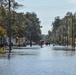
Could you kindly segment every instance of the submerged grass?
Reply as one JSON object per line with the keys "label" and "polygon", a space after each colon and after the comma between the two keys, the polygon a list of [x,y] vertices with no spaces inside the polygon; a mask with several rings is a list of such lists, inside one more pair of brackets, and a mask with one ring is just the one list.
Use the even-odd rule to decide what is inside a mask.
{"label": "submerged grass", "polygon": [[0,47],[0,53],[4,53],[4,47]]}

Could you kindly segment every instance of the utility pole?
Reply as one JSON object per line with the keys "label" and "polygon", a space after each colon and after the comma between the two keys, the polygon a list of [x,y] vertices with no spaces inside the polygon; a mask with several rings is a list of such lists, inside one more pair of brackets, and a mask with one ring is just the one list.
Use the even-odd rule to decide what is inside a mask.
{"label": "utility pole", "polygon": [[72,39],[73,43],[72,41],[72,47],[75,48],[75,27],[74,29],[75,25],[75,16],[76,15],[72,16]]}
{"label": "utility pole", "polygon": [[75,49],[75,44],[76,44],[75,40],[76,34],[75,35],[76,23],[76,12],[74,15],[74,47]]}
{"label": "utility pole", "polygon": [[68,46],[68,16],[66,16],[66,23],[67,35],[67,48]]}
{"label": "utility pole", "polygon": [[73,34],[73,17],[72,15],[72,47],[74,47],[74,43],[73,45],[74,40],[73,39],[74,39]]}
{"label": "utility pole", "polygon": [[11,53],[11,16],[10,12],[11,6],[11,2],[12,1],[8,0],[9,2],[9,9],[8,7],[9,11],[9,15],[8,13],[9,19],[9,23],[8,28],[9,34],[8,32],[9,40],[9,53]]}

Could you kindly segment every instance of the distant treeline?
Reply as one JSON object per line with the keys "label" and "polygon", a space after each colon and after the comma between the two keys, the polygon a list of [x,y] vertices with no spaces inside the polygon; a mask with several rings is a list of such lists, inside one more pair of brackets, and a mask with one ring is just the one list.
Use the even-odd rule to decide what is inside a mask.
{"label": "distant treeline", "polygon": [[[72,38],[76,38],[76,13],[73,14],[72,12],[68,12],[61,20],[59,16],[55,17],[55,19],[52,23],[52,31],[51,29],[48,33],[49,42],[50,41],[53,43],[57,44],[61,44],[66,45],[68,41],[68,44],[70,44],[70,39]],[[75,43],[75,40],[74,41]]]}

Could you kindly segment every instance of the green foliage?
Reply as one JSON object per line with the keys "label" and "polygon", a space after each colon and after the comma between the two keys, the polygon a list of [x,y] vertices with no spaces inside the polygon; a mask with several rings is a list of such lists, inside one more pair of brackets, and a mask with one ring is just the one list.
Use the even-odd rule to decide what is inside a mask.
{"label": "green foliage", "polygon": [[6,30],[1,27],[0,28],[0,39],[2,36],[6,37],[7,33],[6,34]]}
{"label": "green foliage", "polygon": [[[68,36],[68,39],[76,37],[76,14],[71,14],[73,13],[69,12],[63,17],[65,18],[60,19],[59,17],[55,18],[54,22],[52,23],[53,29],[52,27],[51,35],[49,35],[51,39],[52,42],[55,43],[59,41],[60,42],[61,40],[61,42],[65,39],[66,40]],[[72,35],[73,33],[73,37]],[[73,29],[72,30],[72,28],[73,28]]]}
{"label": "green foliage", "polygon": [[[31,14],[30,12],[24,13],[20,12],[22,13],[19,13],[15,11],[14,10],[23,5],[17,3],[16,0],[10,0],[11,2],[11,8],[10,15],[11,29],[11,33],[12,37],[26,37],[29,41],[30,39],[35,42],[36,42],[40,40],[41,38],[41,32],[40,27],[41,29],[40,24],[39,17],[38,19],[36,13],[32,12]],[[9,14],[8,5],[8,0],[1,0],[0,7],[0,26],[4,29],[6,29],[7,37],[9,34],[9,16],[8,12]]]}
{"label": "green foliage", "polygon": [[34,12],[32,13],[27,12],[25,16],[26,18],[26,27],[27,33],[27,37],[29,37],[35,42],[39,41],[41,39],[41,35],[40,24],[39,18],[37,18],[37,16]]}

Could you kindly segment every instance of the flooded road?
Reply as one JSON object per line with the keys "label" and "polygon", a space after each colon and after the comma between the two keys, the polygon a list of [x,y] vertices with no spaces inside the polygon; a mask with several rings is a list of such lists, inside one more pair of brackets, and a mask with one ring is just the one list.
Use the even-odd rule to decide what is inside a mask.
{"label": "flooded road", "polygon": [[75,51],[71,51],[57,50],[53,50],[52,45],[48,46],[43,46],[43,48],[41,48],[38,46],[33,46],[32,48],[16,49],[12,50],[10,57],[10,58],[9,60],[7,54],[1,55],[0,60],[0,75],[76,75],[76,53]]}

